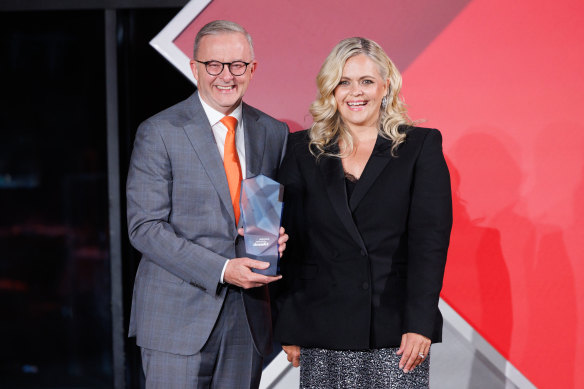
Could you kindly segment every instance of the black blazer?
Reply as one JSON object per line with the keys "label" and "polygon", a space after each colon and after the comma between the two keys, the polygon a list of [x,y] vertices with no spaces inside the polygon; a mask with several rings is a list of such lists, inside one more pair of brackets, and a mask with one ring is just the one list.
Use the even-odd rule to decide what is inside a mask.
{"label": "black blazer", "polygon": [[398,347],[403,333],[412,332],[424,335],[434,342],[441,342],[442,320],[438,307],[452,223],[452,210],[449,172],[442,152],[441,135],[438,130],[405,126],[400,129],[407,132],[406,141],[397,149],[397,157],[390,156],[391,141],[379,136],[371,156],[348,202],[342,163],[339,158],[321,157],[318,161],[309,151],[307,130],[290,135],[285,158],[280,171],[280,182],[285,185],[285,193],[283,223],[291,239],[280,264],[283,276],[277,298],[278,313],[275,334],[279,342],[307,347],[356,350],[387,347]]}

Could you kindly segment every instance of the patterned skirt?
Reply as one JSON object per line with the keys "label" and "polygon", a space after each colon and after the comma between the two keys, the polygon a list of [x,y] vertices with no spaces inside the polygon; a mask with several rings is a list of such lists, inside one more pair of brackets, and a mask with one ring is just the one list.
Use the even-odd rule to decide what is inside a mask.
{"label": "patterned skirt", "polygon": [[429,389],[429,354],[424,361],[412,371],[405,373],[398,367],[401,356],[396,355],[398,348],[388,348],[360,351],[342,351],[313,348],[302,348],[300,359],[300,389],[349,389],[357,388],[370,389],[374,388],[409,389]]}

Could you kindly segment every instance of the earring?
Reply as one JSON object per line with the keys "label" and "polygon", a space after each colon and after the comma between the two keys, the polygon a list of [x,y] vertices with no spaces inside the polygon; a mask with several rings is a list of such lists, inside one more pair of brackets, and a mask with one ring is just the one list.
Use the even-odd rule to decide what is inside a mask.
{"label": "earring", "polygon": [[388,104],[387,97],[388,96],[384,96],[382,99],[381,104],[381,108],[384,109],[387,107],[387,102]]}

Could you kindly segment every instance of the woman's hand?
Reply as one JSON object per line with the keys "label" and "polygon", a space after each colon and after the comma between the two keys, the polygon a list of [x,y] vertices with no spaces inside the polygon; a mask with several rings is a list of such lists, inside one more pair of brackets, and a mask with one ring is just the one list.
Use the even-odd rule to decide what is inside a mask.
{"label": "woman's hand", "polygon": [[[284,227],[280,227],[279,231],[278,246],[278,250],[280,254],[280,258],[282,256],[286,248],[286,242],[287,242],[289,238],[288,234],[285,233],[285,231]],[[244,231],[243,227],[238,229],[238,234],[242,236],[244,236]]]}
{"label": "woman's hand", "polygon": [[278,250],[280,254],[280,258],[282,256],[286,248],[286,242],[287,242],[289,238],[288,234],[285,233],[285,231],[284,227],[280,227],[279,233],[278,246]]}
{"label": "woman's hand", "polygon": [[427,356],[429,352],[431,343],[430,339],[422,335],[414,333],[407,333],[402,335],[401,345],[396,355],[403,355],[399,363],[399,368],[403,369],[404,373],[408,373],[418,366]]}
{"label": "woman's hand", "polygon": [[287,356],[288,361],[292,363],[293,367],[299,367],[300,363],[300,347],[295,345],[289,345],[285,346],[283,345],[282,347],[284,352],[288,355]]}

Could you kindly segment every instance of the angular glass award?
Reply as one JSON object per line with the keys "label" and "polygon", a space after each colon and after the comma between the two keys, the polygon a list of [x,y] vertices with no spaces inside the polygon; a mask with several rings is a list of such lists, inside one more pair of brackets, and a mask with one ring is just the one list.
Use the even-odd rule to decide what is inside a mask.
{"label": "angular glass award", "polygon": [[266,275],[279,275],[279,259],[278,242],[283,202],[283,185],[263,175],[254,177],[243,180],[240,201],[240,207],[244,230],[244,238],[247,256],[253,259],[269,262],[270,266],[266,270],[253,269],[254,272]]}

